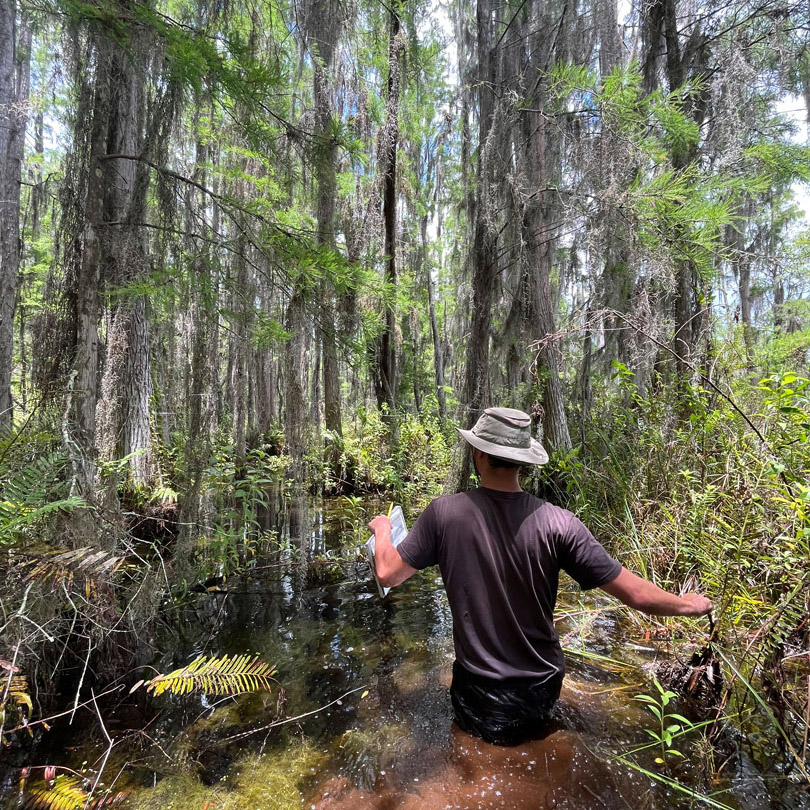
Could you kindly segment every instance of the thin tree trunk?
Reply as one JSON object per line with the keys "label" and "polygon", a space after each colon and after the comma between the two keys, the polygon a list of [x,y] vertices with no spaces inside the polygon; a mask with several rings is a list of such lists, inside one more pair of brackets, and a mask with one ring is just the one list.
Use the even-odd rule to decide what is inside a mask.
{"label": "thin tree trunk", "polygon": [[[313,93],[315,105],[317,148],[315,159],[315,173],[318,190],[316,236],[318,244],[335,249],[335,217],[337,193],[336,171],[337,145],[332,132],[333,109],[330,94],[329,79],[340,25],[335,18],[334,9],[319,9],[322,22],[316,34],[318,53],[314,61],[313,78]],[[325,280],[320,284],[320,320],[324,405],[324,419],[326,430],[338,437],[342,437],[342,422],[340,398],[340,387],[336,331],[336,316],[331,284]],[[337,470],[339,459],[339,444],[332,442],[328,461],[333,471]]]}
{"label": "thin tree trunk", "polygon": [[284,352],[285,404],[284,428],[286,449],[291,461],[291,473],[294,480],[300,484],[305,480],[306,472],[304,461],[306,451],[307,429],[307,405],[306,401],[307,369],[306,332],[308,325],[304,292],[296,286],[288,305],[285,320],[285,328],[291,335]]}
{"label": "thin tree trunk", "polygon": [[[384,252],[386,256],[385,279],[392,292],[397,288],[397,214],[396,199],[397,153],[399,124],[398,120],[402,55],[405,45],[401,30],[401,23],[398,11],[400,7],[398,0],[389,10],[389,52],[386,112],[386,120],[380,138],[379,162],[383,180],[383,202]],[[393,434],[396,430],[395,410],[398,380],[396,334],[396,304],[392,301],[385,306],[385,326],[379,340],[375,387],[379,407],[387,406]]]}
{"label": "thin tree trunk", "polygon": [[430,265],[426,260],[427,254],[427,215],[422,218],[421,227],[421,249],[424,259],[424,272],[427,288],[433,350],[436,392],[439,416],[443,421],[446,417],[446,399],[443,356],[438,327],[435,305],[435,296],[433,280]]}

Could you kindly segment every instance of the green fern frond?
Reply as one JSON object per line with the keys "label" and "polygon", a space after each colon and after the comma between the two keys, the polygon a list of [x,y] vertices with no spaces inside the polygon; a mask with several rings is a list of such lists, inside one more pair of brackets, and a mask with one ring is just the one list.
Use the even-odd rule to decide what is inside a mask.
{"label": "green fern frond", "polygon": [[6,467],[0,471],[0,545],[14,541],[22,530],[29,528],[56,511],[69,511],[87,507],[86,501],[76,496],[70,496],[67,492],[65,469],[68,463],[67,458],[63,452],[54,452],[34,459],[20,468],[12,471]]}
{"label": "green fern frond", "polygon": [[24,807],[33,810],[83,810],[88,800],[88,794],[81,786],[81,780],[69,775],[60,774],[56,776],[52,783],[38,782],[29,788],[25,800]]}
{"label": "green fern frond", "polygon": [[234,695],[247,692],[262,691],[270,691],[276,669],[264,661],[245,655],[231,657],[225,655],[220,658],[199,657],[184,667],[168,674],[156,676],[146,682],[147,691],[158,696],[168,691],[176,695],[182,695],[197,691],[217,696]]}

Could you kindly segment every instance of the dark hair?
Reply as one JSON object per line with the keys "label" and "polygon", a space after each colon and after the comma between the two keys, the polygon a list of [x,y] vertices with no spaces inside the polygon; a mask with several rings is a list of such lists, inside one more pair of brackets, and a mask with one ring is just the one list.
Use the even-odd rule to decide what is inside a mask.
{"label": "dark hair", "polygon": [[491,454],[487,454],[489,465],[494,468],[516,469],[523,466],[521,463],[497,457]]}

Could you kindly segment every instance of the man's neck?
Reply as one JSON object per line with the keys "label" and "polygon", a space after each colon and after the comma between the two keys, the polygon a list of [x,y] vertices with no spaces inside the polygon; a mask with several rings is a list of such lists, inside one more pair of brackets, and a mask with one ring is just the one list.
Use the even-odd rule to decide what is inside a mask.
{"label": "man's neck", "polygon": [[518,470],[510,469],[502,469],[496,470],[491,469],[484,470],[480,476],[480,487],[503,492],[522,492],[519,482],[519,475]]}

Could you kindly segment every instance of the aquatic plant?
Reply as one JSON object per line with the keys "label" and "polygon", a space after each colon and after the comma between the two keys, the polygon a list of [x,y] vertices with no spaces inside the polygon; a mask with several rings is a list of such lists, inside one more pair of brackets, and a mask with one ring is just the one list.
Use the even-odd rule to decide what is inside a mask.
{"label": "aquatic plant", "polygon": [[657,729],[643,729],[660,748],[660,756],[654,760],[659,764],[664,764],[669,754],[683,759],[683,753],[672,745],[675,738],[697,728],[694,723],[682,715],[668,710],[669,703],[676,697],[676,693],[670,690],[666,690],[655,677],[653,683],[657,692],[655,695],[637,694],[634,699],[644,703],[647,709],[660,721]]}

